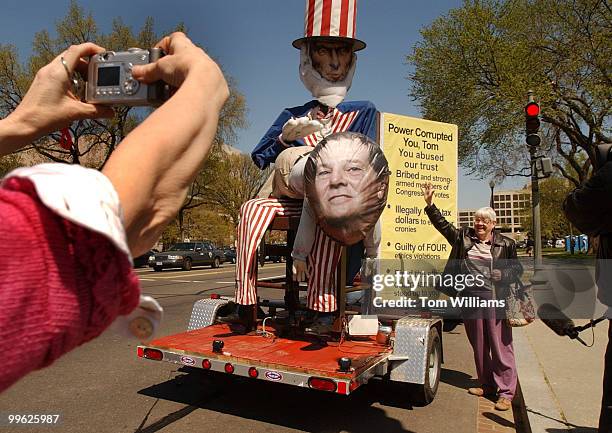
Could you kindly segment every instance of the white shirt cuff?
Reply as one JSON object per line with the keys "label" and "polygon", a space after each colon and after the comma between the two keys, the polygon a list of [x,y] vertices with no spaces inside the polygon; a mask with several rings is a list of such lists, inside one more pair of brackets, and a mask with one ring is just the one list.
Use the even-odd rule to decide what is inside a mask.
{"label": "white shirt cuff", "polygon": [[8,179],[12,177],[26,178],[33,182],[40,200],[50,209],[62,217],[68,220],[105,236],[132,260],[123,223],[123,215],[118,195],[109,179],[99,171],[76,165],[53,163],[47,163],[29,167],[19,168],[7,174],[4,179]]}

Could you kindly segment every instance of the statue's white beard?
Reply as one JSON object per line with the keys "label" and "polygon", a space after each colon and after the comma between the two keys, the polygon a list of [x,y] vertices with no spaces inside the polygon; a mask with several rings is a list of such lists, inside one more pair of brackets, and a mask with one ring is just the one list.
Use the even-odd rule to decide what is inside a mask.
{"label": "statue's white beard", "polygon": [[318,101],[327,106],[334,108],[343,101],[351,85],[356,65],[357,57],[353,52],[351,65],[344,80],[335,82],[331,82],[322,77],[314,68],[308,50],[308,44],[304,44],[300,51],[300,64],[299,71],[301,80],[305,86]]}

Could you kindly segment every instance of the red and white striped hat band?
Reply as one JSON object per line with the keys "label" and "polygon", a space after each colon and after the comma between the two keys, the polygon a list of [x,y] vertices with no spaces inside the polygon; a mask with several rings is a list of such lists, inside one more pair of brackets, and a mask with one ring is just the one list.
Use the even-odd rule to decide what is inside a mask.
{"label": "red and white striped hat band", "polygon": [[366,44],[362,41],[355,38],[356,30],[356,22],[357,0],[306,0],[306,4],[304,37],[296,40],[292,43],[294,47],[300,49],[303,43],[310,38],[341,38],[353,42],[353,50],[357,51],[365,48]]}

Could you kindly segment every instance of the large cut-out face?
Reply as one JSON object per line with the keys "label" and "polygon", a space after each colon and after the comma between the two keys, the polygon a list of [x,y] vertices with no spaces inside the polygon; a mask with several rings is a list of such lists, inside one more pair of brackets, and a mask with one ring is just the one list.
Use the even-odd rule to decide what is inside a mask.
{"label": "large cut-out face", "polygon": [[321,39],[310,42],[310,53],[312,64],[315,69],[322,77],[331,82],[337,82],[345,79],[350,68],[353,56],[352,42],[329,39]]}
{"label": "large cut-out face", "polygon": [[388,164],[380,147],[363,134],[347,132],[330,135],[316,146],[309,156],[304,175],[305,192],[318,223],[329,236],[346,245],[351,245],[361,240],[377,221],[385,205],[388,185]]}
{"label": "large cut-out face", "polygon": [[345,140],[344,142],[324,147],[319,154],[315,179],[315,190],[320,202],[323,214],[332,219],[347,218],[358,213],[362,208],[362,191],[375,180],[374,171],[370,165],[368,148],[356,140]]}

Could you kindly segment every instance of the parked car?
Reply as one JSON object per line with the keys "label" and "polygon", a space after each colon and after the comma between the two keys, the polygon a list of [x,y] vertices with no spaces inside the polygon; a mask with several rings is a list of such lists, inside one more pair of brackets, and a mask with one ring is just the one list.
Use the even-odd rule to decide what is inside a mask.
{"label": "parked car", "polygon": [[137,268],[146,266],[151,262],[152,262],[155,255],[158,251],[156,250],[149,250],[148,252],[144,254],[133,259],[133,264],[134,268]]}
{"label": "parked car", "polygon": [[225,256],[225,260],[231,263],[236,263],[236,249],[233,247],[224,247],[223,250]]}
{"label": "parked car", "polygon": [[194,241],[192,242],[183,242],[175,244],[171,248],[164,252],[155,254],[154,260],[149,262],[149,265],[154,268],[154,271],[160,271],[165,268],[181,268],[184,270],[189,270],[194,266],[209,265],[213,268],[218,268],[221,264],[225,262],[225,255],[223,251],[214,247],[213,244],[207,241]]}
{"label": "parked car", "polygon": [[555,248],[565,248],[565,240],[563,239],[557,239],[555,242]]}

